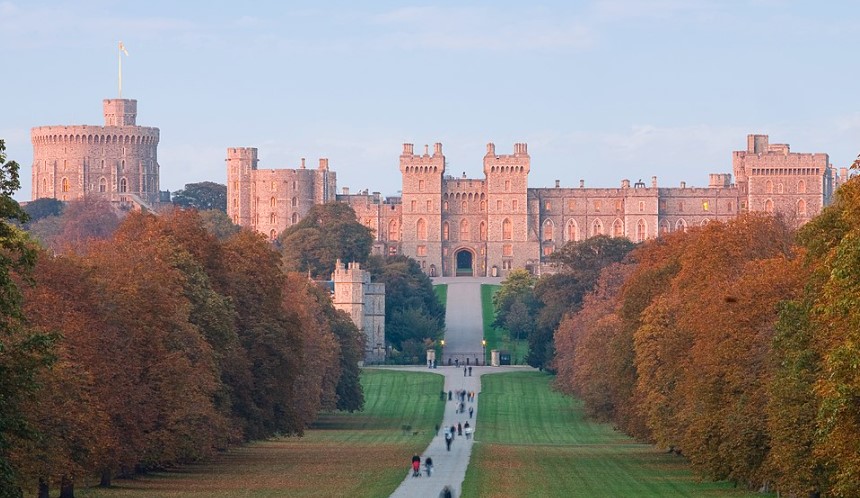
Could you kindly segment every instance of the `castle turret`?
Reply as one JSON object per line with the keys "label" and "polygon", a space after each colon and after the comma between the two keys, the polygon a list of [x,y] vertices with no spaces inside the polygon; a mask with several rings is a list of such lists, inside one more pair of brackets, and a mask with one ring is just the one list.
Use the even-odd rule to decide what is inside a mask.
{"label": "castle turret", "polygon": [[403,144],[403,150],[400,156],[400,168],[402,175],[402,239],[401,246],[403,253],[413,255],[426,273],[433,267],[442,268],[441,250],[442,180],[446,165],[441,143],[435,143],[433,155],[429,155],[429,147],[425,146],[423,155],[413,154],[413,144]]}
{"label": "castle turret", "polygon": [[384,325],[385,309],[384,305],[385,297],[385,286],[381,283],[371,283],[370,273],[366,270],[361,269],[360,264],[356,262],[343,264],[338,258],[332,278],[334,292],[332,299],[334,307],[347,313],[365,338],[365,360],[371,362],[379,362],[385,359],[385,334]]}
{"label": "castle turret", "polygon": [[258,160],[256,148],[244,147],[227,148],[227,199],[228,203],[227,210],[228,215],[235,224],[243,226],[251,226],[254,208],[251,204],[253,185],[251,172],[257,169]]}

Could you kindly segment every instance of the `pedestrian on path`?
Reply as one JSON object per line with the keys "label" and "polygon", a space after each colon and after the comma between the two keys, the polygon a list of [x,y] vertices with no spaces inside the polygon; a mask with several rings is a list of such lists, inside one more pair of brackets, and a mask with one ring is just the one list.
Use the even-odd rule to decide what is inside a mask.
{"label": "pedestrian on path", "polygon": [[451,432],[447,431],[445,433],[445,439],[446,447],[447,451],[450,451],[451,446],[453,438]]}
{"label": "pedestrian on path", "polygon": [[459,422],[457,425],[457,436],[462,435],[462,426]]}
{"label": "pedestrian on path", "polygon": [[472,376],[472,366],[469,366],[468,369],[468,375],[471,376]]}
{"label": "pedestrian on path", "polygon": [[467,367],[464,366],[464,377],[468,376],[467,375],[467,371],[468,371]]}
{"label": "pedestrian on path", "polygon": [[412,458],[412,469],[413,471],[412,476],[415,477],[420,477],[420,468],[421,460],[420,456],[416,454]]}
{"label": "pedestrian on path", "polygon": [[433,461],[431,457],[427,456],[425,459],[425,471],[428,477],[432,476],[433,465]]}
{"label": "pedestrian on path", "polygon": [[453,492],[450,486],[445,486],[440,493],[439,498],[454,498]]}
{"label": "pedestrian on path", "polygon": [[474,411],[474,409],[471,405],[469,408],[469,418],[471,419],[473,415]]}
{"label": "pedestrian on path", "polygon": [[472,430],[468,421],[464,424],[464,432],[467,440],[471,439]]}

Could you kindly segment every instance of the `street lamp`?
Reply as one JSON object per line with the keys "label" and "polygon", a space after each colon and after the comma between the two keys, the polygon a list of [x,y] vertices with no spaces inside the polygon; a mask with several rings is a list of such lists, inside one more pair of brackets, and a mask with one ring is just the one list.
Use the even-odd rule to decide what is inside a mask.
{"label": "street lamp", "polygon": [[483,365],[487,364],[486,363],[486,340],[484,339],[482,339],[482,347],[483,361]]}
{"label": "street lamp", "polygon": [[441,349],[440,352],[440,358],[443,362],[443,366],[444,364],[444,348],[445,342],[443,338],[442,340],[440,340]]}

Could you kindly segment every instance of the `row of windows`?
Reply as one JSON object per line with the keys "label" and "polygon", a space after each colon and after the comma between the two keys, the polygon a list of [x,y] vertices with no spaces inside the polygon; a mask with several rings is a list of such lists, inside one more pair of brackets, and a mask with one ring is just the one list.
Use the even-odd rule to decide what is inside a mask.
{"label": "row of windows", "polygon": [[[774,183],[770,180],[765,181],[765,192],[769,194],[774,194]],[[806,184],[804,180],[798,180],[796,193],[806,193]],[[783,183],[776,183],[776,193],[780,194],[784,193],[784,188]]]}
{"label": "row of windows", "polygon": [[[419,240],[427,240],[427,223],[423,218],[416,221],[416,235]],[[508,219],[504,219],[501,224],[503,240],[512,240],[512,222]],[[470,240],[471,237],[469,229],[469,225],[466,220],[462,220],[460,224],[460,240]],[[392,221],[389,225],[389,240],[398,240],[397,227],[396,222]],[[487,240],[487,228],[485,223],[481,221],[479,231],[481,240]],[[448,223],[443,223],[443,240],[449,240],[450,232]],[[392,232],[395,237],[391,238]]]}
{"label": "row of windows", "polygon": [[[63,177],[61,180],[60,190],[64,193],[70,192],[70,183],[68,177]],[[103,193],[107,192],[107,178],[101,177],[98,183],[98,192]],[[128,182],[126,178],[121,178],[119,184],[119,192],[124,193],[128,192]],[[43,178],[42,183],[42,194],[48,193],[48,183],[47,179]],[[146,185],[144,181],[141,191],[146,192]]]}
{"label": "row of windows", "polygon": [[123,136],[111,135],[48,135],[36,137],[33,139],[36,144],[60,143],[65,142],[72,143],[103,144],[117,143],[136,144],[158,144],[158,138],[154,136],[127,135]]}

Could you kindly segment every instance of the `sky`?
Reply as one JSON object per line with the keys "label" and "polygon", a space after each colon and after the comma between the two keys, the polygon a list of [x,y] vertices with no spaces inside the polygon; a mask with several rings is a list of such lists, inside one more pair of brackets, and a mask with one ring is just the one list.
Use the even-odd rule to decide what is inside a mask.
{"label": "sky", "polygon": [[8,158],[20,162],[22,186],[15,199],[30,200],[32,165],[31,127],[51,125],[103,125],[102,99],[118,97],[118,41],[122,40],[130,55],[123,58],[122,97],[138,100],[138,125],[159,127],[160,189],[174,191],[196,181],[226,182],[225,156],[228,147],[257,147],[261,168],[297,168],[304,157],[312,168],[325,156],[338,177],[338,186],[397,195],[400,188],[399,158],[403,143],[443,145],[448,174],[483,179],[482,158],[490,141],[499,155],[513,153],[513,143],[526,142],[531,158],[530,187],[564,186],[615,187],[624,179],[649,182],[656,175],[660,186],[707,186],[709,173],[731,172],[731,151],[745,149],[747,134],[769,134],[771,143],[789,143],[793,152],[827,152],[834,167],[848,167],[860,152],[860,1],[725,0],[447,1],[417,3],[386,1],[203,1],[148,0],[144,2],[0,0],[0,137],[6,140]]}

